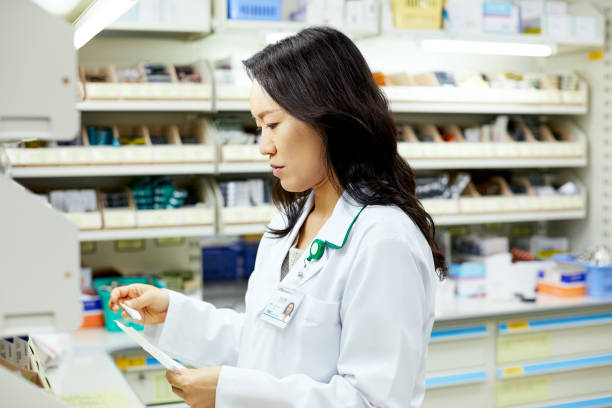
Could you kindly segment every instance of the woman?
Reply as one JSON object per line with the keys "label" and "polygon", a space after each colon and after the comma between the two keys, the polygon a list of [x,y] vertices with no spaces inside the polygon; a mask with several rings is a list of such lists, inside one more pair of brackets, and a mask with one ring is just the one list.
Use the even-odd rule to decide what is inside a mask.
{"label": "woman", "polygon": [[291,302],[286,306],[281,318],[283,321],[287,321],[288,319],[291,315],[294,309],[295,305],[295,303]]}
{"label": "woman", "polygon": [[[246,312],[241,314],[187,298],[180,294],[143,285],[132,285],[112,291],[110,305],[117,312],[121,301],[139,310],[144,315],[145,334],[160,347],[184,362],[205,368],[166,373],[175,393],[193,407],[403,407],[419,407],[423,399],[427,344],[433,323],[436,276],[445,277],[444,258],[434,242],[434,223],[416,198],[414,172],[397,154],[395,126],[385,99],[358,48],[343,34],[330,28],[308,28],[261,51],[243,63],[254,80],[250,96],[251,112],[261,130],[260,152],[268,157],[274,174],[273,199],[283,212],[273,219],[261,241],[246,296]],[[294,303],[294,312],[283,323],[282,310],[289,301]]]}

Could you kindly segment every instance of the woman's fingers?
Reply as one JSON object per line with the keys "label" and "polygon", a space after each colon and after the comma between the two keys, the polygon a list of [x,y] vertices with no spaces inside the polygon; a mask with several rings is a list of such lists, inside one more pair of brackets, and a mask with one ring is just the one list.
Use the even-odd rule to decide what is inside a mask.
{"label": "woman's fingers", "polygon": [[116,288],[112,290],[110,295],[109,306],[113,312],[117,313],[120,307],[118,303],[120,299],[128,297],[130,292],[129,286],[122,286]]}
{"label": "woman's fingers", "polygon": [[154,302],[154,294],[152,290],[147,290],[139,296],[130,300],[125,302],[126,305],[137,310],[142,309],[150,305]]}
{"label": "woman's fingers", "polygon": [[185,399],[185,395],[183,391],[179,388],[175,386],[172,386],[172,389],[173,393],[174,393],[182,399],[184,400]]}
{"label": "woman's fingers", "polygon": [[169,384],[173,386],[175,386],[182,389],[182,379],[180,371],[168,370],[166,372],[166,378]]}

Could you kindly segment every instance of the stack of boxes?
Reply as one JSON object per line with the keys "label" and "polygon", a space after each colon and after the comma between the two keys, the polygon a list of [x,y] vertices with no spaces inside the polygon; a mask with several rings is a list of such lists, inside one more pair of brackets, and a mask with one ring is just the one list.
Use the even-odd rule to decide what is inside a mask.
{"label": "stack of boxes", "polygon": [[494,298],[509,298],[513,295],[509,286],[510,281],[511,257],[509,250],[508,238],[499,236],[481,237],[471,235],[455,239],[453,243],[453,262],[450,266],[450,278],[455,282],[455,294],[460,297],[479,297],[486,296]]}

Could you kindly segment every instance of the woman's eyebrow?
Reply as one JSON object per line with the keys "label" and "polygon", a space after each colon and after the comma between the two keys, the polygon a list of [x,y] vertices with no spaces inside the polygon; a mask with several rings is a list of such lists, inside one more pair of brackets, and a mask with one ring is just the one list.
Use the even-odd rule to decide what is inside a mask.
{"label": "woman's eyebrow", "polygon": [[267,115],[274,112],[278,111],[280,109],[272,109],[261,112],[256,116],[262,119]]}

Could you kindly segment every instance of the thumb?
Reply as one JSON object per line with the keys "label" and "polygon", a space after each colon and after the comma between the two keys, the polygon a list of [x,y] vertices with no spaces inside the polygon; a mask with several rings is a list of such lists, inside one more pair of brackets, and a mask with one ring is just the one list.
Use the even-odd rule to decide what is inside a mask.
{"label": "thumb", "polygon": [[154,302],[154,296],[153,291],[149,290],[144,293],[138,297],[125,302],[126,305],[132,308],[137,309],[142,309],[150,305]]}

